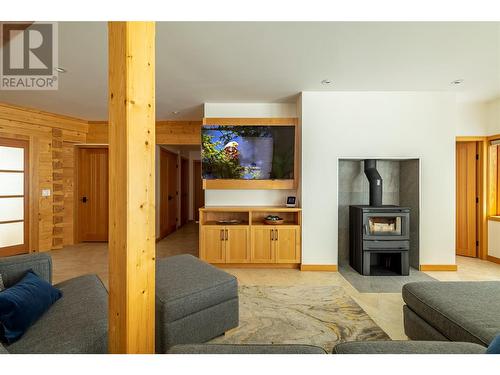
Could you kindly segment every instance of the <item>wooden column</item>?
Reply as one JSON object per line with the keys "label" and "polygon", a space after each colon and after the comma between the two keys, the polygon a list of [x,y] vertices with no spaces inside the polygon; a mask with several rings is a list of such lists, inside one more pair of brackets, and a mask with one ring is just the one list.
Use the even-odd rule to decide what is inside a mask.
{"label": "wooden column", "polygon": [[109,22],[109,37],[109,196],[109,285],[110,289],[109,322],[109,353],[154,353],[155,347],[155,163],[155,22]]}

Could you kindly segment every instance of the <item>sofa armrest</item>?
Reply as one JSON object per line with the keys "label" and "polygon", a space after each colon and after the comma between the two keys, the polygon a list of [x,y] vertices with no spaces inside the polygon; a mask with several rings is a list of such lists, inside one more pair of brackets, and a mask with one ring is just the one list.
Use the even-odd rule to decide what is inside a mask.
{"label": "sofa armrest", "polygon": [[52,284],[52,260],[49,255],[42,253],[36,253],[34,254],[30,254],[0,258],[0,273],[6,287],[12,286],[20,280],[25,275],[28,270],[32,269],[39,277]]}

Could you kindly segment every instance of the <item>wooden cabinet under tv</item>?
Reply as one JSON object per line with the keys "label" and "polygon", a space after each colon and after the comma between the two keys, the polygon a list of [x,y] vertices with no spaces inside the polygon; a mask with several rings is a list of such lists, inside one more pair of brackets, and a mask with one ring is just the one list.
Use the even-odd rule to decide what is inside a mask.
{"label": "wooden cabinet under tv", "polygon": [[[276,268],[297,267],[301,262],[301,208],[271,207],[206,207],[200,209],[200,258],[210,263],[223,266],[243,267],[247,266]],[[265,224],[264,219],[269,215],[279,216],[284,219],[283,224],[275,225]]]}

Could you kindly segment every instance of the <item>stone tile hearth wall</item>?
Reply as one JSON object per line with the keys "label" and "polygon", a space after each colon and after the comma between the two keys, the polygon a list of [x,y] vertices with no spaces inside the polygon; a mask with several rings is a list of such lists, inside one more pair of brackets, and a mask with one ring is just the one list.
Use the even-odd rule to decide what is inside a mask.
{"label": "stone tile hearth wall", "polygon": [[[383,205],[404,205],[412,208],[412,216],[410,234],[413,241],[410,252],[410,264],[414,267],[418,267],[418,222],[419,182],[418,160],[378,160],[377,168],[383,180]],[[363,170],[364,164],[362,160],[340,160],[339,163],[338,242],[339,265],[348,264],[349,254],[349,205],[369,204],[369,184]]]}

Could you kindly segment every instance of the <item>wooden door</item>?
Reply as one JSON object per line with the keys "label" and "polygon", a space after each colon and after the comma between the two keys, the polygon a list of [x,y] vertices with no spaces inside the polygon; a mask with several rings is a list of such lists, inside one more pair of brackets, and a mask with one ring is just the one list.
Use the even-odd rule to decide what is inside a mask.
{"label": "wooden door", "polygon": [[162,148],[160,150],[160,237],[163,238],[176,230],[178,221],[177,216],[177,202],[178,198],[177,189],[177,155]]}
{"label": "wooden door", "polygon": [[189,160],[182,157],[181,162],[181,186],[180,190],[181,192],[180,196],[181,212],[181,225],[185,225],[188,221],[189,211]]}
{"label": "wooden door", "polygon": [[29,146],[28,141],[12,139],[0,138],[0,256],[8,256],[26,253],[29,251]]}
{"label": "wooden door", "polygon": [[224,241],[225,236],[224,227],[220,226],[207,226],[203,228],[202,233],[202,237],[200,251],[201,258],[206,261],[210,263],[226,263],[225,239]]}
{"label": "wooden door", "polygon": [[256,226],[252,228],[251,258],[252,263],[274,263],[275,261],[273,234],[274,227],[261,226],[263,227]]}
{"label": "wooden door", "polygon": [[477,172],[476,163],[477,147],[475,142],[458,142],[456,145],[456,254],[464,256],[477,257],[477,205],[476,201],[477,197]]}
{"label": "wooden door", "polygon": [[274,242],[276,258],[276,263],[296,263],[300,262],[300,233],[298,228],[292,227],[281,227],[277,226],[275,230],[274,238]]}
{"label": "wooden door", "polygon": [[79,148],[78,154],[78,241],[108,241],[108,204],[109,200],[108,183],[108,148]]}
{"label": "wooden door", "polygon": [[248,232],[248,227],[227,226],[225,230],[226,261],[228,263],[248,263],[250,260],[249,237]]}
{"label": "wooden door", "polygon": [[203,187],[202,183],[201,168],[201,161],[193,161],[193,203],[194,215],[195,221],[199,221],[199,208],[202,208],[205,204],[205,199]]}

